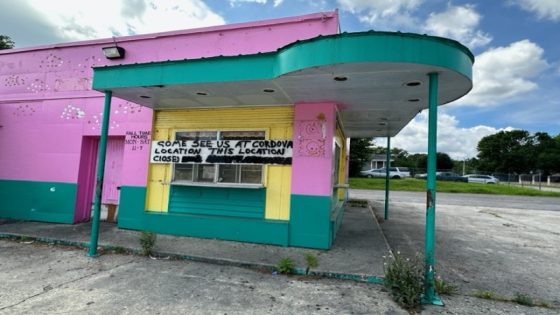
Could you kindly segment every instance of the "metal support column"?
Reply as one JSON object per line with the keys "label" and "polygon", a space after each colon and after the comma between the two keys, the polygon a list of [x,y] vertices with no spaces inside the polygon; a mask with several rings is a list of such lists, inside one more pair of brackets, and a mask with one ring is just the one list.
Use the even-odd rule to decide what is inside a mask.
{"label": "metal support column", "polygon": [[385,205],[384,220],[388,220],[389,218],[389,189],[390,163],[390,159],[391,155],[390,148],[391,147],[390,142],[390,137],[387,137],[386,160],[385,166],[386,170],[385,185]]}
{"label": "metal support column", "polygon": [[102,125],[99,144],[97,170],[95,192],[95,197],[93,215],[91,229],[90,242],[88,256],[93,257],[97,256],[97,248],[99,233],[100,210],[102,191],[104,172],[105,168],[106,150],[107,142],[110,111],[112,92],[110,91],[105,91],[105,98]]}
{"label": "metal support column", "polygon": [[428,132],[427,184],[427,203],[425,233],[425,274],[424,283],[425,289],[422,301],[423,304],[443,305],[443,303],[437,295],[435,291],[435,219],[436,197],[437,140],[437,117],[438,95],[438,73],[429,73],[429,109]]}

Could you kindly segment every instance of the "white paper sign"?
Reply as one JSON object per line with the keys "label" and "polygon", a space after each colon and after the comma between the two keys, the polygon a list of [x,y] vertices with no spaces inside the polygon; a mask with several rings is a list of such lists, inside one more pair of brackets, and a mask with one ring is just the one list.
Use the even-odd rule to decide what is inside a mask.
{"label": "white paper sign", "polygon": [[241,164],[273,164],[290,165],[292,161],[292,152],[293,144],[292,140],[205,140],[185,141],[178,140],[174,141],[152,141],[150,163],[200,163]]}

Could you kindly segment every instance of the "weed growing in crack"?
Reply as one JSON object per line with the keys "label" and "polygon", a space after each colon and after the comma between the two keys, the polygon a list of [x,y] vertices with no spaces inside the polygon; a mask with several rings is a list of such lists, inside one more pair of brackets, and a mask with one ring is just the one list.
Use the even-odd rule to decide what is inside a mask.
{"label": "weed growing in crack", "polygon": [[287,257],[280,260],[276,267],[277,272],[281,273],[282,274],[291,274],[295,266],[294,263],[291,258]]}
{"label": "weed growing in crack", "polygon": [[152,252],[156,242],[157,236],[158,235],[152,232],[142,231],[139,240],[140,244],[142,248],[142,254],[145,256],[149,256]]}
{"label": "weed growing in crack", "polygon": [[418,255],[413,259],[405,258],[398,251],[396,254],[385,256],[384,271],[385,276],[384,285],[389,292],[395,302],[406,309],[412,310],[418,308],[420,304],[422,295],[424,288],[424,270],[422,260]]}

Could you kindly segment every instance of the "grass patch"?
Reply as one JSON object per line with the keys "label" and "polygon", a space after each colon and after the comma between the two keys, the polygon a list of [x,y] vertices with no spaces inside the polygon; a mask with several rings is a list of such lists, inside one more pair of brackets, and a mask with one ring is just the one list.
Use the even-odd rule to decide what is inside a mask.
{"label": "grass patch", "polygon": [[521,293],[516,293],[513,298],[512,301],[518,304],[528,306],[535,306],[535,304],[533,299],[531,296]]}
{"label": "grass patch", "polygon": [[443,295],[454,295],[458,293],[458,289],[457,286],[449,282],[448,282],[439,276],[435,278],[435,289],[438,294]]}
{"label": "grass patch", "polygon": [[475,297],[483,299],[498,301],[508,301],[510,300],[506,297],[499,295],[496,293],[492,291],[484,290],[481,290],[474,292],[472,295]]}
{"label": "grass patch", "polygon": [[[541,191],[534,189],[511,186],[504,184],[482,184],[457,182],[437,181],[437,192],[456,193],[486,194],[507,195],[540,196],[560,197],[560,192]],[[426,191],[426,181],[424,180],[410,178],[406,179],[391,180],[390,185],[390,189],[396,191]],[[349,182],[352,189],[360,189],[385,190],[385,178],[350,178]]]}
{"label": "grass patch", "polygon": [[557,308],[550,302],[545,300],[535,299],[527,294],[519,293],[520,292],[514,294],[513,298],[509,298],[505,296],[500,295],[492,291],[484,290],[480,290],[470,294],[473,296],[479,298],[490,300],[505,302],[511,302],[530,307],[536,306],[551,309]]}

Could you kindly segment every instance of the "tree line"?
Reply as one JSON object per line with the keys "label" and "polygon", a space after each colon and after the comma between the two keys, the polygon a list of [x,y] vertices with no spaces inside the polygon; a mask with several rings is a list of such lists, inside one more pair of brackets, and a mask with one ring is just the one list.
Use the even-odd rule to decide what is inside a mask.
{"label": "tree line", "polygon": [[[560,173],[560,134],[553,137],[545,132],[537,132],[533,134],[525,130],[513,130],[509,131],[502,131],[482,138],[477,145],[478,156],[465,160],[454,160],[447,154],[443,152],[437,152],[437,170],[452,170],[461,175],[464,169],[467,173],[504,174],[526,174],[531,172],[546,175]],[[364,139],[351,139],[350,154],[350,176],[358,176],[363,166],[370,161],[372,154],[386,154],[386,148],[375,145],[372,139],[362,138]],[[427,154],[421,153],[411,154],[404,150],[396,147],[391,149],[392,166],[407,167],[417,172],[425,172],[427,165]]]}

